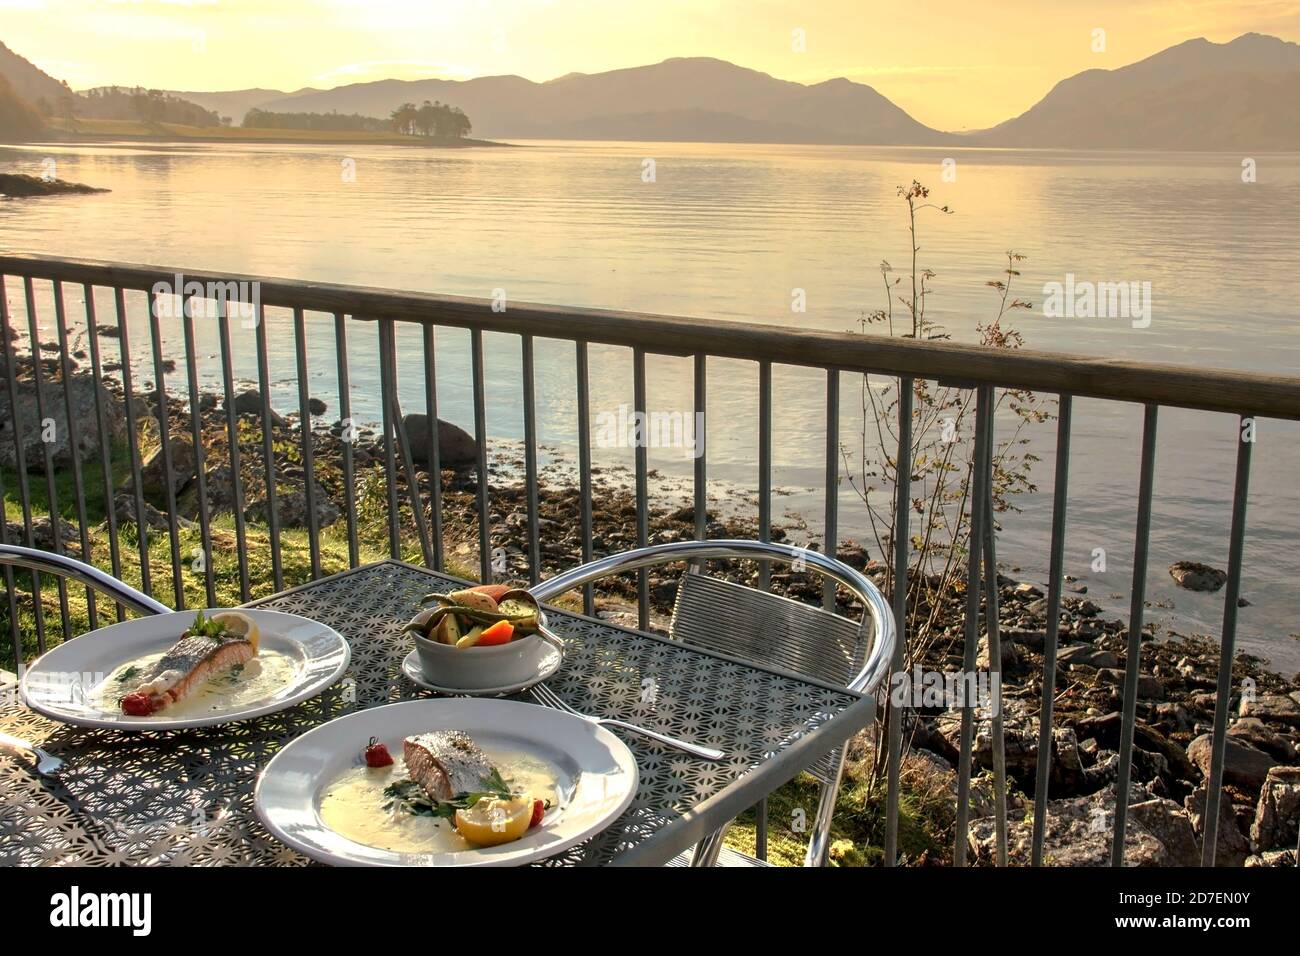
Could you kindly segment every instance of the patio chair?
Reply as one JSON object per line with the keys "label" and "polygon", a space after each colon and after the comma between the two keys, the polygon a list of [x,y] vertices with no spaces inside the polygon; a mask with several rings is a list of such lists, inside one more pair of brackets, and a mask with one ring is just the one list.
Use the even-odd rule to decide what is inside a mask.
{"label": "patio chair", "polygon": [[103,593],[115,602],[141,614],[170,613],[173,609],[128,585],[110,574],[79,560],[57,553],[14,545],[0,544],[0,567],[13,567],[72,580]]}
{"label": "patio chair", "polygon": [[[896,636],[891,608],[877,587],[860,572],[818,551],[742,539],[682,542],[651,546],[605,557],[561,574],[529,589],[539,601],[551,600],[571,590],[610,575],[673,562],[692,562],[691,570],[680,578],[669,637],[682,643],[816,679],[866,695],[873,695],[890,670]],[[699,562],[714,559],[754,559],[801,564],[846,587],[865,607],[860,624],[834,613],[781,596],[705,575]],[[818,810],[811,824],[804,866],[826,865],[831,822],[844,763],[843,747],[826,754],[808,769],[821,784]],[[670,865],[741,866],[767,865],[763,861],[723,847],[725,828],[714,833]],[[760,845],[766,840],[766,819],[760,804],[758,827]]]}

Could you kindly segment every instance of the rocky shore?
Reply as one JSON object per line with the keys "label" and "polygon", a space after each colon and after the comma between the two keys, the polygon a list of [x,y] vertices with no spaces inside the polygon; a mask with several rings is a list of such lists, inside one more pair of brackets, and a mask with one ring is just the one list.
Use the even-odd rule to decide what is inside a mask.
{"label": "rocky shore", "polygon": [[[1143,633],[1127,849],[1130,864],[1198,865],[1215,708],[1229,708],[1230,725],[1217,853],[1220,865],[1294,865],[1300,817],[1300,682],[1271,672],[1256,657],[1237,655],[1229,700],[1217,700],[1218,645],[1209,637],[1149,631]],[[1051,864],[1107,864],[1114,811],[1127,640],[1125,621],[1107,620],[1087,597],[1072,595],[1063,600],[1051,752],[1046,854]],[[1009,840],[1012,863],[1029,861],[1046,632],[1046,599],[1040,586],[1000,574],[998,585],[1006,765],[1010,787]],[[380,540],[387,534],[383,443],[373,430],[347,434],[324,400],[313,399],[310,410],[317,519],[328,527],[345,518],[344,446],[353,448],[360,521]],[[162,414],[150,390],[134,396],[148,526],[164,529],[169,498],[159,440],[162,422],[168,430],[178,521],[197,520],[200,477],[189,403],[170,397]],[[440,423],[444,541],[450,561],[464,568],[477,568],[477,448],[472,437],[450,423]],[[938,705],[903,709],[909,767],[955,793],[962,710]],[[80,350],[69,356],[78,457],[85,462],[100,456],[97,408],[103,406],[109,442],[121,449],[127,434],[124,397],[115,379],[95,387]],[[508,580],[527,580],[527,496],[509,457],[494,456],[489,476],[491,541],[505,550]],[[580,494],[572,482],[550,479],[540,487],[540,568],[546,577],[581,561]],[[286,528],[307,526],[307,500],[299,415],[273,413],[271,435],[280,521]],[[203,485],[210,512],[229,512],[236,506],[226,412],[222,397],[204,394],[199,409]],[[245,517],[257,525],[267,518],[261,396],[246,388],[234,399]],[[636,546],[635,497],[619,472],[595,473],[593,552],[600,556]],[[992,862],[996,837],[989,779],[993,758],[991,719],[977,716],[971,849],[977,862]],[[918,667],[950,673],[962,668],[965,597],[958,587],[939,598],[937,635]],[[18,360],[15,372],[28,470],[41,471],[45,461],[28,360]],[[56,428],[51,458],[58,469],[72,458],[59,359],[46,355],[41,362]],[[694,512],[688,507],[658,507],[649,516],[651,542],[694,538]],[[635,580],[606,581],[599,596],[600,613],[620,621],[635,620]],[[681,571],[667,568],[651,577],[653,625],[665,629]],[[817,601],[822,588],[816,575],[777,567],[772,576],[774,588],[795,598]],[[708,537],[754,537],[756,522],[721,505],[709,514]],[[13,470],[15,445],[8,390],[0,388],[0,469]],[[865,548],[846,541],[837,548],[838,557],[883,584],[886,571]],[[428,491],[424,416],[406,417],[421,493]],[[120,525],[136,522],[134,495],[120,481],[112,508]],[[743,584],[757,580],[756,567],[732,561],[717,571]],[[869,762],[876,739],[868,732],[851,749],[860,762]],[[399,463],[398,486],[404,509],[410,509],[405,477]],[[49,521],[36,532],[37,546],[49,545]],[[944,862],[944,851],[938,849],[913,863]],[[78,541],[78,528],[64,525],[63,540]],[[414,523],[406,513],[401,526],[414,542]],[[981,668],[988,668],[987,642],[981,637]],[[784,541],[790,529],[773,527],[773,540]],[[23,530],[11,521],[10,536]]]}
{"label": "rocky shore", "polygon": [[0,197],[23,198],[56,195],[105,193],[111,190],[55,179],[46,179],[32,175],[0,173]]}

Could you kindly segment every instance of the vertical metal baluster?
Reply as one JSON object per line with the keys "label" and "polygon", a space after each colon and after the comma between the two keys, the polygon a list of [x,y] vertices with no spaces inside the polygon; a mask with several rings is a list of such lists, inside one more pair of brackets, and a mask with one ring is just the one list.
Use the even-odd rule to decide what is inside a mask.
{"label": "vertical metal baluster", "polygon": [[1229,703],[1232,691],[1232,665],[1234,660],[1237,616],[1243,558],[1251,458],[1254,441],[1243,438],[1247,420],[1244,416],[1238,423],[1238,448],[1230,538],[1230,551],[1224,605],[1223,628],[1215,709],[1211,769],[1207,787],[1207,794],[1201,864],[1207,867],[1214,867],[1217,848],[1217,836],[1224,769]]}
{"label": "vertical metal baluster", "polygon": [[[103,400],[104,390],[93,285],[85,282],[83,289],[93,385],[95,392],[96,422],[99,441],[103,489],[112,574],[121,580],[122,574],[116,510],[114,506],[115,491],[113,475],[113,452]],[[117,620],[125,620],[125,607],[117,602],[116,607]]]}
{"label": "vertical metal baluster", "polygon": [[1112,853],[1112,867],[1122,867],[1124,862],[1124,846],[1135,729],[1138,679],[1140,671],[1141,643],[1145,603],[1145,590],[1154,478],[1158,405],[1145,405],[1138,511],[1123,706]]}
{"label": "vertical metal baluster", "polygon": [[[9,346],[9,298],[4,286],[4,274],[0,272],[0,337],[4,337],[4,365],[9,386],[9,407],[14,443],[18,447],[14,460],[18,471],[19,499],[22,503],[23,525],[27,532],[27,546],[31,547],[31,515],[27,494],[27,478],[25,457],[22,453],[22,429],[19,425],[15,383],[18,377],[18,368],[14,361],[13,351]],[[13,643],[13,667],[20,679],[25,669],[22,657],[22,634],[18,626],[18,590],[12,567],[5,563],[4,574],[5,591],[9,593],[9,636]],[[4,488],[0,488],[0,544],[9,544],[9,512],[6,508]],[[40,594],[39,584],[33,583],[32,596]],[[40,602],[35,600],[35,606],[39,608]],[[40,644],[44,645],[43,631]]]}
{"label": "vertical metal baluster", "polygon": [[[588,344],[584,341],[575,342],[576,353],[577,405],[579,452],[580,518],[582,545],[582,563],[589,563],[593,558],[592,540],[593,536],[593,521],[592,504],[590,402]],[[583,586],[584,604],[584,613],[591,615],[595,613],[593,584]]]}
{"label": "vertical metal baluster", "polygon": [[[33,357],[33,374],[38,420],[43,423],[49,421],[45,399],[38,322],[35,305],[32,277],[24,277],[26,305]],[[46,484],[48,509],[54,551],[64,553],[61,524],[61,513],[58,503],[53,457],[52,442],[43,441],[42,446]],[[56,580],[62,618],[62,628],[65,641],[71,637],[71,623],[69,617],[69,606],[65,579],[59,576]]]}
{"label": "vertical metal baluster", "polygon": [[206,461],[197,373],[192,297],[186,296],[182,302],[183,328],[191,419],[191,435],[194,446],[195,470],[206,601],[209,607],[217,606],[213,563],[214,557],[208,501],[206,473]]}
{"label": "vertical metal baluster", "polygon": [[224,301],[218,298],[217,302],[224,398],[233,500],[236,543],[238,551],[241,600],[246,602],[251,599],[245,517],[238,414],[235,409],[233,373],[233,360],[229,330],[229,320]]}
{"label": "vertical metal baluster", "polygon": [[493,580],[492,570],[491,533],[489,511],[489,489],[483,336],[482,329],[476,328],[471,331],[471,342],[475,436],[477,444],[477,497],[479,528],[480,571],[481,581],[487,583]]}
{"label": "vertical metal baluster", "polygon": [[149,544],[150,530],[145,511],[142,484],[142,468],[136,418],[129,327],[123,289],[115,286],[114,296],[123,383],[127,441],[132,474],[131,487],[137,526],[137,535],[141,569],[142,589],[152,596]]}
{"label": "vertical metal baluster", "polygon": [[522,338],[522,346],[525,460],[528,520],[529,575],[531,584],[539,583],[541,554],[540,539],[540,510],[538,480],[536,411],[535,406],[534,341],[532,335],[524,334]]}
{"label": "vertical metal baluster", "polygon": [[[832,559],[836,558],[838,545],[838,503],[839,481],[839,426],[840,406],[839,369],[827,369],[826,410],[825,510],[823,554]],[[824,578],[823,589],[823,607],[833,612],[836,608],[836,585],[830,578]]]}
{"label": "vertical metal baluster", "polygon": [[[13,568],[7,564],[3,569],[3,576],[6,588],[10,626],[10,634],[16,674],[21,677],[25,671],[20,626],[16,584]],[[0,545],[9,545],[8,528],[8,516],[2,470],[0,470]],[[7,373],[10,367],[6,364]]]}
{"label": "vertical metal baluster", "polygon": [[1067,508],[1072,406],[1072,395],[1062,393],[1059,400],[1050,557],[1049,585],[1044,634],[1044,664],[1036,772],[1035,800],[1032,841],[1032,866],[1042,866],[1047,804],[1049,796],[1053,741],[1053,715],[1060,627],[1060,610],[1064,572],[1064,548]]}
{"label": "vertical metal baluster", "polygon": [[[758,531],[760,542],[771,542],[772,450],[772,369],[770,361],[760,361],[759,366],[759,456],[758,469],[759,526]],[[760,861],[768,858],[768,806],[765,798],[756,805],[756,834],[755,855]],[[758,588],[765,591],[770,589],[771,579],[771,563],[761,559],[758,563]]]}
{"label": "vertical metal baluster", "polygon": [[402,415],[401,405],[394,391],[390,396],[393,419],[397,435],[411,506],[423,557],[426,567],[433,567],[433,550],[430,540],[412,454]]}
{"label": "vertical metal baluster", "polygon": [[259,304],[254,306],[255,342],[257,353],[258,377],[262,403],[261,415],[262,425],[262,441],[264,461],[266,514],[269,533],[274,591],[282,590],[284,586],[280,536],[272,412],[270,401],[270,380],[265,309]]}
{"label": "vertical metal baluster", "polygon": [[[1007,792],[1003,708],[998,579],[996,552],[996,531],[994,520],[993,488],[996,452],[993,389],[986,386],[985,437],[985,457],[988,467],[983,504],[985,509],[984,528],[985,620],[991,689],[993,694],[991,724],[995,803],[995,831],[997,866],[1007,866]],[[974,703],[968,699],[965,706],[973,707]]]}
{"label": "vertical metal baluster", "polygon": [[155,402],[159,426],[160,452],[162,456],[166,501],[168,509],[168,527],[173,577],[174,605],[178,611],[186,608],[181,561],[173,462],[170,443],[170,422],[168,398],[166,393],[162,339],[157,297],[151,290],[148,294],[150,328],[155,376]]}
{"label": "vertical metal baluster", "polygon": [[[311,574],[313,581],[321,576],[321,568],[319,539],[320,531],[317,510],[313,439],[308,380],[305,321],[304,309],[297,307],[293,309],[296,362],[300,412],[300,426],[304,479],[305,502],[308,514],[308,528]],[[418,502],[418,489],[415,489],[414,499]]]}
{"label": "vertical metal baluster", "polygon": [[[635,470],[636,519],[637,547],[646,547],[648,542],[649,508],[648,479],[648,428],[647,387],[644,349],[636,346],[633,351],[634,375],[634,411],[641,416],[642,429],[634,450]],[[649,579],[647,569],[643,568],[637,571],[638,603],[638,627],[646,631],[649,627]]]}
{"label": "vertical metal baluster", "polygon": [[707,355],[700,353],[694,356],[694,371],[693,382],[696,444],[693,483],[695,530],[696,539],[703,540],[707,538],[707,443],[706,439],[707,425],[706,407],[707,403]]}
{"label": "vertical metal baluster", "polygon": [[353,440],[355,436],[355,425],[351,420],[349,367],[347,357],[345,318],[342,313],[334,313],[335,337],[342,446],[343,450],[343,468],[349,559],[349,568],[355,568],[359,563],[359,545],[357,535],[357,524],[353,448]]}
{"label": "vertical metal baluster", "polygon": [[[891,664],[891,678],[887,692],[892,691],[894,675],[902,673],[906,665],[908,571],[910,552],[909,524],[911,503],[910,490],[912,455],[912,417],[914,380],[908,376],[899,380],[898,425],[898,442],[896,480],[892,608],[897,630],[897,637]],[[890,702],[888,732],[887,801],[885,865],[891,867],[897,864],[897,851],[901,772],[903,708]]]}
{"label": "vertical metal baluster", "polygon": [[[90,545],[89,526],[85,501],[83,472],[80,459],[80,424],[74,411],[71,387],[72,371],[64,296],[61,281],[52,281],[54,298],[56,325],[60,355],[60,365],[67,422],[75,505],[78,522],[78,532],[83,562],[93,563]],[[94,589],[87,587],[86,592],[88,620],[92,630],[99,627],[97,601]]]}
{"label": "vertical metal baluster", "polygon": [[[759,541],[771,542],[772,456],[772,369],[770,361],[761,361],[759,365],[759,463],[758,486],[759,508]],[[759,590],[768,590],[770,586],[771,563],[767,561],[759,561],[758,586]]]}
{"label": "vertical metal baluster", "polygon": [[392,359],[395,351],[393,320],[382,320],[379,325],[381,393],[385,400],[381,402],[388,504],[389,508],[388,523],[390,551],[391,558],[402,559],[399,520],[399,502],[396,484],[396,472],[394,440],[396,429],[392,421],[391,406],[386,397],[395,393],[396,386]]}
{"label": "vertical metal baluster", "polygon": [[[975,452],[976,457],[970,506],[967,586],[964,637],[964,674],[976,673],[979,629],[980,595],[980,568],[983,539],[984,498],[989,462],[985,455],[986,449],[985,437],[986,421],[983,413],[988,401],[982,385],[977,392]],[[961,715],[958,799],[954,855],[954,865],[965,866],[968,852],[969,801],[971,785],[974,714],[970,706],[963,706]]]}
{"label": "vertical metal baluster", "polygon": [[434,326],[427,324],[423,326],[423,337],[426,415],[428,420],[428,458],[426,463],[429,482],[431,533],[433,540],[433,568],[437,571],[444,570],[444,556],[441,505],[441,473],[436,376],[436,346]]}

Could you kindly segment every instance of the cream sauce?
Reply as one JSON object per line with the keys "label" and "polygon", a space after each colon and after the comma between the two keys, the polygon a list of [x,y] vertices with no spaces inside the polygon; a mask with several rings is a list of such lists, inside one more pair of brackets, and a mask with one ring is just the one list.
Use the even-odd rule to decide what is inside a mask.
{"label": "cream sauce", "polygon": [[[204,716],[231,711],[272,697],[294,680],[299,668],[299,661],[288,654],[262,647],[257,655],[243,665],[215,677],[187,697],[152,716],[169,719]],[[121,713],[120,699],[141,684],[155,664],[167,653],[163,650],[125,663],[114,670],[90,695],[100,709],[108,713]]]}
{"label": "cream sauce", "polygon": [[[380,768],[354,767],[345,771],[322,791],[319,806],[320,819],[332,830],[346,838],[367,846],[401,853],[446,853],[475,849],[474,845],[456,833],[453,820],[413,814],[399,805],[384,809],[391,799],[384,794],[385,787],[409,778],[403,761],[399,757],[392,766]],[[549,802],[548,818],[559,808],[559,794],[554,773],[547,763],[528,753],[484,751],[513,791]]]}

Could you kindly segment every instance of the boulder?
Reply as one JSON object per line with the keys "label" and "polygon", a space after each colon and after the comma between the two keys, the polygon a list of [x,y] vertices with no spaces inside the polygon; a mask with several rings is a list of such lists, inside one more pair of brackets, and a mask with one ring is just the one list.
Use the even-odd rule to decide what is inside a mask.
{"label": "boulder", "polygon": [[[263,398],[260,390],[249,388],[236,394],[231,403],[236,415],[252,414],[260,417],[263,410]],[[270,414],[273,427],[281,427],[286,425],[286,420],[279,414],[272,409]]]}
{"label": "boulder", "polygon": [[1119,660],[1113,652],[1095,647],[1087,644],[1081,644],[1064,648],[1059,651],[1057,659],[1058,666],[1063,667],[1068,665],[1081,664],[1099,669],[1111,669],[1119,667]]}
{"label": "boulder", "polygon": [[[133,495],[122,493],[114,499],[114,512],[119,527],[126,524],[136,524],[135,501]],[[145,500],[143,513],[146,529],[166,530],[170,527],[167,515]],[[177,515],[177,528],[191,528],[195,526],[195,522]]]}
{"label": "boulder", "polygon": [[[280,527],[309,527],[306,490],[300,486],[286,486],[277,482],[276,510]],[[315,508],[318,527],[322,528],[332,524],[340,518],[341,512],[318,483],[315,487]],[[269,523],[269,512],[265,497],[258,497],[245,508],[245,520]]]}
{"label": "boulder", "polygon": [[1256,717],[1245,717],[1234,721],[1229,727],[1227,732],[1230,738],[1237,739],[1269,754],[1284,762],[1291,762],[1297,757],[1296,745],[1289,739],[1273,730]]}
{"label": "boulder", "polygon": [[[1044,830],[1044,860],[1049,866],[1110,866],[1115,797],[1113,788],[1109,787],[1090,795],[1048,801]],[[1177,865],[1188,858],[1190,822],[1172,801],[1155,800],[1139,787],[1131,790],[1129,819],[1125,831],[1124,858],[1127,866],[1158,866]],[[1008,857],[1015,862],[1026,862],[1031,858],[1033,825],[1032,814],[1008,815]],[[995,820],[989,817],[975,820],[970,825],[970,845],[981,862],[991,862],[995,857]]]}
{"label": "boulder", "polygon": [[[438,419],[438,446],[440,467],[459,468],[477,463],[478,444],[469,433],[455,425]],[[422,413],[411,413],[403,416],[402,421],[414,461],[427,465],[429,461],[429,433],[428,416]]]}
{"label": "boulder", "polygon": [[[1225,867],[1240,867],[1250,853],[1249,843],[1237,823],[1228,794],[1223,794],[1220,800],[1215,865]],[[1184,808],[1191,822],[1195,834],[1203,843],[1205,815],[1207,804],[1207,784],[1203,781],[1184,801]]]}
{"label": "boulder", "polygon": [[[1151,675],[1139,674],[1137,684],[1137,695],[1140,700],[1161,700],[1164,696],[1163,682],[1157,677]],[[1097,672],[1097,683],[1114,685],[1119,693],[1123,692],[1125,681],[1125,671],[1115,668],[1103,668]]]}
{"label": "boulder", "polygon": [[1169,573],[1178,586],[1192,591],[1216,592],[1227,582],[1227,573],[1202,563],[1189,561],[1178,561],[1169,566]]}
{"label": "boulder", "polygon": [[[1228,737],[1225,742],[1224,782],[1254,794],[1259,792],[1269,772],[1278,763],[1274,757],[1243,742],[1238,738]],[[1202,734],[1187,746],[1187,756],[1206,778],[1210,776],[1213,740],[1212,734]]]}
{"label": "boulder", "polygon": [[1300,727],[1300,700],[1295,699],[1295,695],[1279,695],[1243,696],[1239,711],[1241,717],[1255,717],[1263,721],[1271,721]]}
{"label": "boulder", "polygon": [[[49,516],[42,516],[32,519],[32,546],[38,549],[53,552],[59,551],[54,540],[54,527]],[[62,544],[62,553],[81,559],[80,538],[76,527],[67,521],[60,520],[58,526]],[[21,522],[10,521],[5,524],[9,543],[26,546],[25,528]]]}
{"label": "boulder", "polygon": [[[38,414],[34,382],[28,377],[15,381],[17,397],[17,416],[22,426],[21,438],[28,472],[44,473],[45,437],[50,437],[54,462],[57,467],[65,467],[71,464],[70,435],[68,424],[68,409],[62,381],[52,381],[47,377],[43,383],[46,418],[52,419],[52,427],[44,428]],[[103,406],[110,443],[125,441],[125,416],[122,403],[117,394],[101,385],[97,389],[90,373],[74,373],[68,381],[73,418],[78,428],[78,453],[82,462],[97,459],[101,452],[96,403],[96,395]],[[16,468],[16,450],[14,430],[15,415],[10,405],[9,389],[0,387],[0,468],[11,469]]]}
{"label": "boulder", "polygon": [[1295,848],[1299,835],[1297,829],[1300,822],[1300,767],[1275,766],[1269,770],[1261,791],[1254,821],[1250,829],[1250,839],[1262,850]]}
{"label": "boulder", "polygon": [[172,485],[171,492],[179,495],[197,476],[197,458],[192,437],[181,432],[174,432],[169,435],[169,456],[164,456],[161,443],[141,466],[142,489],[145,495],[162,501],[168,493],[166,478],[166,459],[170,456]]}

